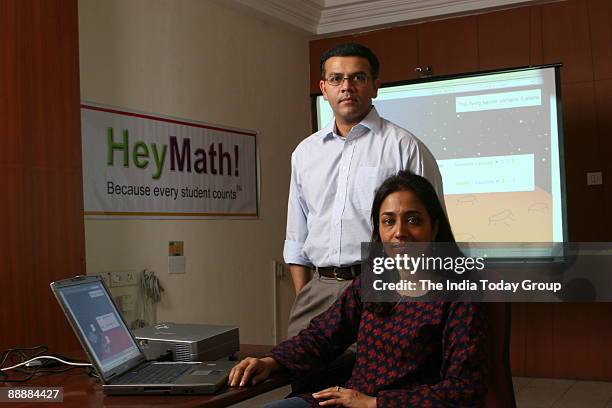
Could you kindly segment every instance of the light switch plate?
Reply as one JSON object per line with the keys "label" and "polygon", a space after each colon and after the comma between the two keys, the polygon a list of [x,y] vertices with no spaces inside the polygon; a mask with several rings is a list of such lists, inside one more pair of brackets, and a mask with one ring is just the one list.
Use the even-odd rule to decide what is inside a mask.
{"label": "light switch plate", "polygon": [[168,273],[173,274],[183,274],[186,272],[185,267],[186,261],[185,256],[169,256],[168,259]]}

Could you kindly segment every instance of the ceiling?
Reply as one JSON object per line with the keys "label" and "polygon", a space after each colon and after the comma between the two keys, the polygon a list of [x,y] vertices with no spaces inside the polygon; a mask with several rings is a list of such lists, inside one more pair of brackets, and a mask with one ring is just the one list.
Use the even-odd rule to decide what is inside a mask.
{"label": "ceiling", "polygon": [[515,4],[533,2],[533,0],[225,0],[226,4],[231,4],[241,9],[283,22],[308,33],[322,36],[337,33],[353,32],[376,27],[387,26],[403,22],[411,22],[451,15],[462,14],[488,9],[503,8]]}

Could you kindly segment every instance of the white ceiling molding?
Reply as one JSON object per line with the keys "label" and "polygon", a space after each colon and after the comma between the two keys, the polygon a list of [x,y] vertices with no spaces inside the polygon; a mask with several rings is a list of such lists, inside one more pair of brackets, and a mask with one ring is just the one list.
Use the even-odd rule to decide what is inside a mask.
{"label": "white ceiling molding", "polygon": [[344,32],[400,23],[471,12],[483,9],[490,9],[506,7],[515,4],[533,2],[533,0],[225,0],[241,7],[276,19],[313,34],[320,35]]}
{"label": "white ceiling molding", "polygon": [[225,1],[233,3],[241,8],[245,8],[250,11],[254,11],[259,14],[263,14],[268,17],[272,17],[290,25],[306,31],[310,33],[316,34],[321,16],[321,12],[324,7],[323,0],[227,0]]}
{"label": "white ceiling molding", "polygon": [[[345,31],[390,24],[463,13],[484,9],[498,8],[514,4],[527,2],[531,0],[402,0],[371,0],[327,8],[322,11],[316,34],[328,34]],[[337,0],[329,0],[330,2],[341,3]]]}

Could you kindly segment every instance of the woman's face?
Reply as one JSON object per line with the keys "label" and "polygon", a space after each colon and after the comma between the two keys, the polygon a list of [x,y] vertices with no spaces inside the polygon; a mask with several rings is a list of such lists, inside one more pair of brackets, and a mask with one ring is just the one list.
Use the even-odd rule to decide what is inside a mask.
{"label": "woman's face", "polygon": [[382,243],[424,242],[429,242],[434,241],[437,231],[437,226],[430,217],[428,212],[416,194],[411,191],[404,190],[395,192],[388,195],[384,200],[380,208],[379,219],[379,232]]}

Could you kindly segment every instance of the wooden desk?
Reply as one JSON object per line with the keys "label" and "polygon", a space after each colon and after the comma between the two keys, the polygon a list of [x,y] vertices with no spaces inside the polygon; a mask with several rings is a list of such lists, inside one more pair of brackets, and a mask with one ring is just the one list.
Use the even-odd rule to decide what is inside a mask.
{"label": "wooden desk", "polygon": [[[258,385],[242,388],[224,388],[214,395],[159,395],[107,396],[103,394],[101,383],[95,379],[90,377],[81,369],[76,369],[60,374],[45,374],[36,377],[26,383],[0,383],[0,386],[27,387],[63,387],[65,401],[61,404],[30,403],[6,404],[2,403],[1,406],[20,407],[45,406],[80,407],[146,407],[162,405],[176,407],[202,407],[211,408],[224,407],[253,397],[288,384],[289,380],[286,376],[274,375],[266,381]],[[243,344],[238,355],[239,359],[249,356],[255,357],[264,356],[272,346],[250,345]]]}

